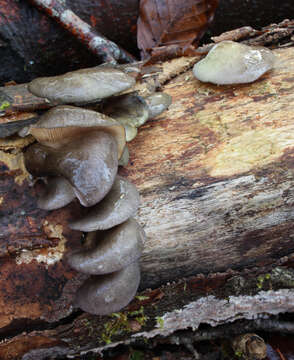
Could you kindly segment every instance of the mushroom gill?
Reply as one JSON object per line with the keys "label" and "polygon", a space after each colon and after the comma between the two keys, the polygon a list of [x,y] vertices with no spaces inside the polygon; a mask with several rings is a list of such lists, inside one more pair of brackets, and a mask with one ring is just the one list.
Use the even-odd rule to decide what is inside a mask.
{"label": "mushroom gill", "polygon": [[[145,99],[135,94],[129,94],[108,99],[101,105],[107,115],[95,111],[68,105],[60,105],[51,109],[41,116],[38,122],[22,130],[22,135],[32,134],[38,143],[30,146],[25,153],[25,164],[29,172],[35,176],[47,176],[47,190],[39,199],[39,206],[44,209],[55,209],[64,206],[77,197],[82,206],[90,207],[84,216],[71,222],[70,228],[87,232],[86,243],[72,250],[68,249],[67,262],[74,270],[91,275],[78,290],[76,294],[75,305],[92,314],[103,315],[119,310],[128,304],[136,293],[140,280],[139,258],[142,252],[145,232],[133,218],[140,204],[139,194],[134,185],[117,175],[118,164],[128,164],[128,149],[126,145],[126,131],[128,142],[137,134],[137,128],[150,118],[157,115],[170,105],[170,97],[165,94]],[[135,80],[126,73],[138,73],[138,69],[129,65],[119,68],[114,68],[107,65],[89,69],[81,70],[50,78],[40,78],[32,81],[28,89],[37,96],[46,97],[59,103],[78,103],[95,101],[120,92],[133,85]]]}

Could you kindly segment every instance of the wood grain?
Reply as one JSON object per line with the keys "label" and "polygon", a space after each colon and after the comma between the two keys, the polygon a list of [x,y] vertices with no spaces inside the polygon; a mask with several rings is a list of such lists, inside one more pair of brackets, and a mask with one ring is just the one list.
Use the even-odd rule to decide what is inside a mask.
{"label": "wood grain", "polygon": [[157,286],[167,281],[201,272],[222,271],[228,268],[246,267],[265,262],[269,263],[293,250],[293,200],[293,154],[294,126],[292,114],[294,101],[293,89],[294,49],[276,50],[277,60],[276,68],[252,84],[237,86],[218,86],[202,84],[193,77],[191,72],[186,72],[170,81],[163,89],[173,97],[173,103],[169,110],[159,118],[149,122],[142,128],[130,147],[131,164],[121,172],[137,185],[142,195],[142,206],[138,215],[139,221],[144,225],[147,237],[142,263],[143,276],[142,287]]}

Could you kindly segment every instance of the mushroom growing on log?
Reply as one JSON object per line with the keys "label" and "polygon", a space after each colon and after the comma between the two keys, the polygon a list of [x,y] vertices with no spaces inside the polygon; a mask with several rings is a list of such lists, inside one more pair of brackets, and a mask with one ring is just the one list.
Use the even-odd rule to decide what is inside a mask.
{"label": "mushroom growing on log", "polygon": [[[292,47],[273,51],[280,61],[275,69],[250,85],[220,87],[196,81],[190,70],[175,77],[164,86],[164,91],[173,96],[173,104],[165,115],[143,125],[138,135],[130,144],[131,162],[119,173],[136,185],[142,197],[142,206],[137,217],[144,226],[147,236],[141,260],[142,277],[141,284],[142,289],[152,287],[154,291],[146,291],[144,300],[136,300],[122,313],[129,316],[132,309],[144,308],[144,315],[151,318],[137,331],[116,333],[114,341],[134,341],[136,332],[141,336],[150,337],[169,334],[173,331],[187,327],[197,328],[200,323],[217,324],[240,318],[255,318],[262,314],[276,314],[293,310],[293,285],[289,282],[274,286],[274,275],[279,282],[284,272],[291,279],[293,260],[293,177],[293,126],[292,122],[293,102],[292,80],[290,75],[294,70],[294,53]],[[72,355],[96,348],[100,339],[100,350],[105,346],[106,325],[110,325],[116,320],[108,317],[80,316],[66,328],[62,325],[46,334],[61,340],[66,339],[67,352]],[[257,275],[259,270],[269,274],[269,280],[264,280],[260,289]],[[175,284],[171,281],[201,273],[212,273],[208,276],[199,275]],[[8,162],[8,154],[2,154],[3,158],[13,171],[15,165]],[[80,349],[76,345],[77,333],[81,334]],[[50,322],[50,316],[43,309],[43,318]],[[19,179],[19,173],[10,173],[11,178]],[[171,284],[159,289],[154,288],[167,282]],[[41,309],[47,308],[45,304],[40,296]],[[280,264],[284,266],[270,271],[272,267]],[[56,313],[63,318],[54,301]],[[19,300],[24,296],[15,289]],[[70,301],[66,301],[61,308],[69,305]],[[244,286],[232,285],[238,281]],[[33,318],[31,311],[26,317]],[[227,271],[222,274],[215,274],[219,271]],[[22,280],[26,275],[22,270]]]}
{"label": "mushroom growing on log", "polygon": [[[72,192],[67,188],[71,186],[81,205],[89,207],[95,205],[102,200],[112,187],[115,179],[118,167],[118,159],[122,154],[125,144],[125,134],[122,127],[114,120],[96,112],[70,106],[61,106],[54,108],[48,112],[35,124],[30,126],[26,133],[32,134],[40,142],[29,147],[25,154],[25,166],[30,173],[35,176],[55,176],[55,180],[65,179],[60,189],[55,184],[54,199],[50,201],[62,206],[72,199]],[[116,183],[116,187],[108,198],[111,203],[106,214],[111,220],[102,227],[106,229],[119,224],[114,230],[102,233],[98,231],[96,235],[99,244],[69,254],[68,263],[76,270],[82,273],[96,275],[87,280],[78,290],[75,304],[85,311],[100,315],[119,310],[131,301],[137,290],[140,280],[140,273],[137,261],[141,254],[143,241],[143,231],[135,221],[127,220],[137,209],[139,205],[139,196],[135,189],[125,181],[118,179]],[[60,192],[66,187],[66,198],[60,199]],[[125,289],[124,296],[121,296],[122,289]],[[126,197],[123,201],[120,197]]]}
{"label": "mushroom growing on log", "polygon": [[[139,224],[130,218],[137,211],[139,204],[139,195],[134,186],[119,176],[115,182],[118,166],[118,160],[126,150],[125,141],[125,131],[121,121],[126,126],[128,122],[137,127],[143,124],[148,118],[149,114],[154,115],[166,109],[170,103],[169,95],[160,94],[156,101],[148,106],[144,99],[135,95],[126,95],[112,100],[108,108],[115,110],[110,113],[115,119],[94,111],[66,105],[55,107],[43,115],[36,124],[31,125],[21,131],[22,136],[32,134],[39,143],[29,147],[25,154],[25,165],[28,171],[36,177],[51,176],[48,181],[50,188],[45,195],[38,200],[43,209],[59,208],[69,203],[76,196],[82,205],[88,207],[96,205],[89,214],[78,220],[71,227],[75,229],[86,231],[97,230],[94,241],[93,232],[86,239],[87,246],[69,253],[68,262],[72,268],[82,273],[93,275],[78,289],[75,302],[76,306],[94,314],[102,315],[119,310],[130,302],[136,293],[140,280],[140,274],[138,260],[142,252],[144,233]],[[120,70],[106,66],[92,69],[86,69],[51,78],[34,79],[27,88],[35,94],[60,103],[75,102],[93,102],[122,91],[132,86],[135,80]],[[125,289],[123,297],[121,289]],[[102,204],[97,204],[102,200]]]}

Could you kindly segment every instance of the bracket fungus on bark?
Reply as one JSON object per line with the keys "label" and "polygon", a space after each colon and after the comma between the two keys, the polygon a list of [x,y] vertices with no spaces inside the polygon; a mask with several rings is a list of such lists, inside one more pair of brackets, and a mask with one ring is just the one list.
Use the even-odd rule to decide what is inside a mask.
{"label": "bracket fungus on bark", "polygon": [[126,133],[126,141],[128,142],[134,139],[137,134],[137,128],[143,125],[148,120],[158,115],[167,109],[171,103],[171,96],[165,93],[159,92],[144,98],[136,94],[128,94],[116,97],[106,102],[103,107],[103,112],[124,126]]}
{"label": "bracket fungus on bark", "polygon": [[72,268],[82,273],[94,275],[102,275],[119,271],[137,260],[141,255],[143,247],[144,237],[143,231],[138,223],[133,219],[131,218],[126,221],[108,230],[102,231],[90,232],[87,236],[86,243],[90,243],[88,248],[77,249],[71,252],[68,257],[68,262]]}
{"label": "bracket fungus on bark", "polygon": [[85,311],[93,314],[106,315],[110,313],[118,311],[125,306],[132,300],[136,293],[140,282],[140,270],[138,262],[134,262],[121,270],[113,273],[100,276],[91,276],[77,291],[75,302],[75,306],[79,307]]}
{"label": "bracket fungus on bark", "polygon": [[75,193],[71,185],[64,177],[60,176],[53,176],[49,177],[45,180],[46,182],[46,190],[40,196],[38,200],[38,208],[46,210],[51,210],[58,209],[65,206],[71,202],[75,197]]}
{"label": "bracket fungus on bark", "polygon": [[206,57],[194,65],[193,72],[196,78],[204,82],[209,82],[220,85],[244,83],[248,83],[253,82],[269,70],[273,68],[275,61],[275,56],[269,49],[261,47],[255,47],[230,41],[223,41],[213,46]]}
{"label": "bracket fungus on bark", "polygon": [[[67,253],[67,261],[73,269],[91,276],[77,292],[75,305],[90,313],[101,315],[120,310],[131,301],[137,290],[140,280],[140,272],[138,260],[141,255],[144,239],[144,231],[132,217],[138,209],[140,202],[139,195],[134,185],[117,175],[118,165],[128,163],[128,149],[126,145],[126,131],[128,141],[136,135],[138,127],[167,108],[171,102],[169,95],[163,94],[145,99],[135,94],[114,97],[103,102],[106,115],[98,112],[69,105],[58,105],[41,116],[37,122],[21,130],[21,135],[33,135],[38,143],[30,146],[25,153],[25,164],[29,172],[36,177],[46,176],[47,191],[42,194],[37,205],[44,209],[57,209],[66,205],[76,197],[82,206],[91,207],[85,216],[72,222],[70,226],[74,229],[89,232],[84,245]],[[129,65],[119,68],[114,68],[106,65],[91,69],[85,69],[55,77],[35,79],[29,84],[29,90],[37,96],[43,96],[59,103],[79,103],[92,102],[125,90],[134,84],[135,79],[125,73],[138,73],[137,69]]]}
{"label": "bracket fungus on bark", "polygon": [[117,144],[113,136],[107,133],[100,131],[95,131],[85,136],[76,137],[72,141],[60,148],[52,148],[48,146],[37,144],[32,145],[25,153],[25,163],[28,170],[33,176],[44,176],[48,175],[63,176],[71,184],[76,195],[80,202],[84,206],[93,206],[103,198],[109,191],[115,179],[118,167]]}
{"label": "bracket fungus on bark", "polygon": [[61,104],[91,102],[117,94],[129,88],[135,84],[135,79],[119,69],[105,66],[83,69],[76,71],[65,73],[67,74],[51,77],[43,77],[35,79],[29,84],[28,88],[31,93],[37,96],[46,98],[52,101],[56,101]]}
{"label": "bracket fungus on bark", "polygon": [[138,208],[140,203],[139,194],[135,186],[125,179],[118,175],[110,191],[101,202],[91,208],[89,212],[84,216],[69,224],[70,228],[86,232],[108,229],[125,221],[130,217],[134,215]]}

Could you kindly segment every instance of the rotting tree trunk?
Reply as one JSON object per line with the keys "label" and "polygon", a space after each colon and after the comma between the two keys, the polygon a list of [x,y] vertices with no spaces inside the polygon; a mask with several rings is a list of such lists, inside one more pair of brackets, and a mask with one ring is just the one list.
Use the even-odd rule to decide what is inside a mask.
{"label": "rotting tree trunk", "polygon": [[[276,265],[292,266],[294,202],[294,169],[293,154],[294,126],[292,117],[294,105],[294,48],[275,50],[278,57],[277,67],[253,84],[221,87],[199,83],[189,70],[170,80],[162,89],[173,96],[173,105],[161,117],[147,123],[141,128],[137,137],[130,145],[131,160],[129,165],[119,171],[137,186],[141,194],[142,204],[137,216],[138,221],[145,227],[147,238],[142,259],[142,273],[141,290],[193,275],[189,280],[144,293],[149,299],[135,300],[124,313],[128,319],[80,315],[74,320],[68,319],[69,325],[60,325],[57,321],[72,313],[71,300],[83,278],[70,269],[62,259],[67,247],[80,239],[81,234],[68,229],[66,222],[81,211],[77,203],[50,213],[36,209],[37,187],[33,187],[23,166],[22,149],[32,140],[1,140],[0,147],[1,175],[0,179],[1,225],[1,238],[0,293],[1,309],[0,324],[3,337],[18,335],[0,345],[0,357],[6,360],[17,347],[19,357],[33,349],[36,358],[41,358],[42,354],[78,353],[96,347],[103,348],[104,342],[129,340],[133,332],[146,337],[170,333],[174,330],[198,326],[200,322],[215,324],[243,317],[250,318],[261,312],[276,313],[294,311],[292,271],[287,284],[282,281],[276,270],[260,286],[255,274],[268,272]],[[240,274],[247,285],[232,286],[231,279]],[[227,300],[217,300],[212,295],[227,297],[234,294],[239,296],[231,299],[231,306],[227,306]],[[46,328],[53,322],[56,330],[33,331],[35,326]],[[157,316],[163,316],[162,329],[154,330]],[[190,313],[174,312],[189,304]],[[20,334],[24,328],[33,330],[27,335]],[[224,272],[206,277],[198,274]],[[143,306],[139,316],[131,313]],[[259,288],[270,291],[257,295]],[[251,294],[243,298],[242,294]]]}

